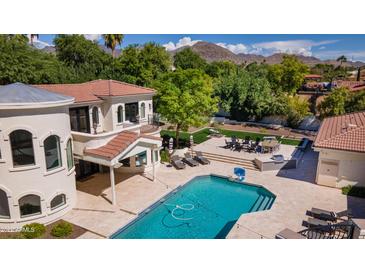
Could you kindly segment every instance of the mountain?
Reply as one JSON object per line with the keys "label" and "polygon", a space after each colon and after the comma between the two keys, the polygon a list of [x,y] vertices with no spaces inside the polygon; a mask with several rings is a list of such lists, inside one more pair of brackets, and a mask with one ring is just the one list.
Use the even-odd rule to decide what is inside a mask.
{"label": "mountain", "polygon": [[[236,54],[221,46],[208,42],[200,41],[191,46],[186,46],[182,47],[170,52],[173,56],[174,55],[185,48],[189,47],[203,58],[208,62],[228,60],[238,64],[246,63],[247,64],[255,62],[259,63],[264,62],[271,64],[277,64],[281,62],[285,53],[276,53],[270,56],[266,56],[253,54]],[[331,64],[337,66],[341,63],[334,60],[321,60],[315,57],[310,56],[296,55],[297,58],[309,66],[313,66],[317,64]],[[365,63],[357,61],[353,62],[350,61],[343,63],[343,66],[350,66],[355,67],[364,66]]]}

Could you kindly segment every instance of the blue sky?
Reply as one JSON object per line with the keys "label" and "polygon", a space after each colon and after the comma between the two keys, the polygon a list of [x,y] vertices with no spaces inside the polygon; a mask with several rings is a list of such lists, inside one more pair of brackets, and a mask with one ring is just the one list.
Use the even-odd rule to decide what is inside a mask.
{"label": "blue sky", "polygon": [[[261,54],[265,56],[280,52],[298,54],[317,57],[321,59],[334,59],[341,55],[345,55],[350,60],[355,60],[365,61],[365,35],[285,35],[281,34],[259,35],[216,34],[218,35],[208,34],[127,34],[124,39],[122,47],[132,44],[142,44],[151,41],[164,45],[168,50],[172,50],[182,46],[192,45],[198,41],[206,41],[215,43],[228,49],[235,53],[244,53]],[[41,34],[39,38],[39,45],[53,44],[54,35],[49,35]],[[103,41],[100,35],[86,35],[86,37],[92,40],[97,40],[102,45]]]}

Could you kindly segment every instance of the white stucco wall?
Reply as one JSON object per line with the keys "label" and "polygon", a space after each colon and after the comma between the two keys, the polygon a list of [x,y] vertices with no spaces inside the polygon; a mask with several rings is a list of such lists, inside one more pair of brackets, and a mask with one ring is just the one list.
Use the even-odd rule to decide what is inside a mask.
{"label": "white stucco wall", "polygon": [[[104,127],[105,131],[109,131],[116,130],[123,128],[123,123],[130,122],[126,121],[125,108],[125,104],[130,103],[134,103],[138,102],[139,110],[139,114],[141,114],[141,107],[142,103],[145,103],[145,118],[140,117],[140,124],[144,124],[148,123],[148,116],[153,114],[153,108],[152,95],[133,95],[135,96],[112,97],[104,98],[105,101],[103,105],[104,112],[105,118]],[[117,114],[119,105],[123,107],[123,122],[118,124],[118,119]]]}
{"label": "white stucco wall", "polygon": [[[350,185],[365,186],[365,153],[357,153],[337,150],[321,149],[316,149],[320,152],[319,155],[316,181],[319,184],[340,188],[347,185],[352,184]],[[335,165],[334,170],[337,171],[337,176],[333,177],[324,175],[325,171],[322,166],[326,163],[332,163]]]}
{"label": "white stucco wall", "polygon": [[[68,141],[71,136],[70,123],[68,111],[68,106],[64,106],[54,108],[7,110],[0,110],[0,146],[2,157],[0,164],[0,188],[6,192],[8,197],[11,219],[0,219],[0,228],[18,228],[29,222],[34,222],[47,223],[58,219],[74,206],[76,201],[76,189],[74,168],[69,171],[67,164],[66,146]],[[15,129],[22,129],[27,130],[33,134],[33,146],[35,158],[35,165],[24,166],[20,167],[14,167],[13,164],[9,134]],[[53,134],[59,135],[62,161],[62,166],[47,172],[45,156],[43,144],[44,139]],[[19,209],[18,200],[26,194],[35,194],[41,196],[41,204],[42,214],[30,217],[25,217],[21,218]],[[51,200],[58,194],[66,194],[66,205],[65,205],[51,211],[50,204]]]}

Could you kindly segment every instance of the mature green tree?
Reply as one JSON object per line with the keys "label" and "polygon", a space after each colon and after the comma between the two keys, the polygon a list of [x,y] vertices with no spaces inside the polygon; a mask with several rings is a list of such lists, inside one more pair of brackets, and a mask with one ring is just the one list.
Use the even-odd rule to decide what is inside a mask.
{"label": "mature green tree", "polygon": [[58,35],[54,40],[57,58],[61,61],[65,63],[74,70],[78,81],[82,82],[101,78],[105,70],[109,67],[112,62],[112,57],[101,49],[97,43],[86,39],[83,35]]}
{"label": "mature green tree", "polygon": [[21,82],[30,84],[47,83],[62,83],[74,81],[73,71],[67,67],[64,63],[60,62],[53,54],[43,52],[28,45],[28,41],[26,37],[22,36],[23,37],[12,35],[0,35],[0,84],[8,84],[16,82]]}
{"label": "mature green tree", "polygon": [[230,61],[215,61],[211,63],[206,65],[205,70],[206,74],[213,78],[217,78],[222,76],[224,75],[228,75],[235,72],[238,68],[238,66],[232,62]]}
{"label": "mature green tree", "polygon": [[281,64],[275,64],[270,66],[269,65],[267,78],[270,83],[271,87],[275,94],[279,94],[283,92],[282,80],[284,72],[283,67]]}
{"label": "mature green tree", "polygon": [[144,86],[150,86],[154,80],[155,80],[162,74],[171,70],[172,65],[170,56],[163,47],[153,43],[147,43],[143,46],[135,45],[130,45],[124,49],[119,57],[115,59],[114,68],[114,79],[121,80]]}
{"label": "mature green tree", "polygon": [[121,45],[122,41],[123,41],[124,35],[122,34],[103,34],[102,36],[104,40],[104,43],[107,48],[111,49],[112,53],[112,57],[115,58],[115,50],[116,46]]}
{"label": "mature green tree", "polygon": [[287,121],[290,127],[295,128],[297,128],[300,124],[304,117],[310,114],[309,109],[309,102],[306,100],[301,99],[299,96],[295,95],[296,96],[288,96],[287,99],[287,110],[286,114],[287,116]]}
{"label": "mature green tree", "polygon": [[320,115],[322,118],[330,116],[340,115],[346,113],[346,111],[345,106],[349,96],[349,92],[347,88],[341,87],[342,88],[337,88],[333,89],[333,90],[329,96],[327,96],[319,106]]}
{"label": "mature green tree", "polygon": [[202,71],[195,69],[190,69],[184,70],[178,69],[175,71],[164,74],[159,80],[155,82],[154,86],[158,92],[157,97],[158,102],[157,111],[172,124],[176,125],[176,139],[177,147],[179,144],[179,136],[181,130],[187,130],[189,126],[202,126],[212,114],[217,111],[217,98],[213,97],[213,91],[211,78]]}
{"label": "mature green tree", "polygon": [[230,113],[232,118],[239,120],[256,119],[261,119],[265,114],[270,114],[274,98],[271,91],[270,85],[266,78],[262,77],[257,77],[256,75],[245,70],[240,69],[235,72],[227,75],[222,75],[215,83],[214,87],[215,93],[220,99],[220,107],[224,110]]}
{"label": "mature green tree", "polygon": [[341,63],[340,64],[339,66],[343,66],[341,65],[345,62],[347,62],[347,58],[343,55],[342,55],[336,59],[336,61]]}
{"label": "mature green tree", "polygon": [[204,70],[207,64],[205,60],[198,54],[193,51],[190,47],[188,47],[176,53],[174,57],[174,64],[175,68],[188,69],[199,69]]}
{"label": "mature green tree", "polygon": [[303,84],[304,77],[308,72],[308,67],[294,56],[292,55],[285,55],[281,64],[271,66],[269,70],[269,80],[273,87],[275,91],[279,92],[282,91],[294,95],[299,87]]}
{"label": "mature green tree", "polygon": [[347,100],[345,106],[346,113],[352,112],[363,111],[365,110],[365,91],[361,91],[363,92],[356,92],[352,93],[349,95]]}

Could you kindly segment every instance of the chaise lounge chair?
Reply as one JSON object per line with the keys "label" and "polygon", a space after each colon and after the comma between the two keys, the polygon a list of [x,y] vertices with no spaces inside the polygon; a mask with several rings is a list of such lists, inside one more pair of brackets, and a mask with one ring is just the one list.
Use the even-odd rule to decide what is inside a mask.
{"label": "chaise lounge chair", "polygon": [[186,157],[182,160],[190,166],[197,166],[200,164],[195,160],[194,160],[190,153],[186,153],[184,154],[185,156]]}
{"label": "chaise lounge chair", "polygon": [[330,223],[326,221],[320,219],[314,218],[308,218],[308,220],[304,221],[303,221],[302,225],[307,227],[310,228],[321,226],[326,226],[330,225]]}
{"label": "chaise lounge chair", "polygon": [[276,239],[306,239],[306,237],[301,234],[294,231],[290,229],[287,228],[281,231],[277,234],[275,236]]}
{"label": "chaise lounge chair", "polygon": [[199,162],[204,165],[210,164],[210,161],[206,158],[204,157],[202,152],[201,151],[197,151],[195,152],[196,154],[195,159]]}
{"label": "chaise lounge chair", "polygon": [[186,166],[184,162],[183,162],[179,156],[175,155],[171,157],[171,164],[177,169],[184,169]]}
{"label": "chaise lounge chair", "polygon": [[316,217],[314,218],[320,219],[325,221],[336,222],[338,219],[343,220],[343,217],[351,218],[351,209],[343,210],[345,211],[336,212],[320,209],[316,208],[312,208],[311,210],[306,213],[309,216]]}

